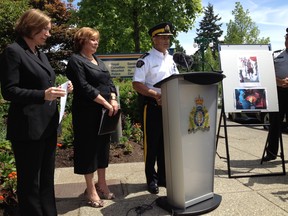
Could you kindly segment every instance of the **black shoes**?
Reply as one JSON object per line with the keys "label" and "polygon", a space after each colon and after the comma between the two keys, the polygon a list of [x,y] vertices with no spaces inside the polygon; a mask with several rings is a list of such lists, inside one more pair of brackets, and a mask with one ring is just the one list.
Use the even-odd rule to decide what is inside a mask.
{"label": "black shoes", "polygon": [[267,156],[263,157],[262,161],[263,159],[263,162],[267,162],[273,160],[277,159],[276,158],[276,156],[269,155],[265,155]]}
{"label": "black shoes", "polygon": [[152,194],[158,194],[159,193],[159,189],[158,185],[154,183],[150,183],[148,186],[148,191]]}

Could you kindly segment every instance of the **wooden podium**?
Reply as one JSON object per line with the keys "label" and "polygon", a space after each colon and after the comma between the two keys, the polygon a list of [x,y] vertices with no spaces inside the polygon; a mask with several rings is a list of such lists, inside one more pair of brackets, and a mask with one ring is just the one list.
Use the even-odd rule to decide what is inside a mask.
{"label": "wooden podium", "polygon": [[214,168],[216,148],[216,127],[218,92],[218,83],[225,77],[223,74],[214,72],[189,72],[173,75],[155,84],[155,87],[161,87],[163,116],[163,124],[166,174],[167,196],[159,197],[156,201],[157,205],[175,215],[199,215],[213,210],[219,206],[222,198],[213,192],[214,178]]}

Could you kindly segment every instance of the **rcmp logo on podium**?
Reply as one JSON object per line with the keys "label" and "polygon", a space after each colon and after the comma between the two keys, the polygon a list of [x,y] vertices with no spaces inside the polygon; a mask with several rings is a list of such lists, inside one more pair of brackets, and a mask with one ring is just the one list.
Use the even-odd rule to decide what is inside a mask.
{"label": "rcmp logo on podium", "polygon": [[199,130],[206,131],[210,129],[209,113],[208,112],[206,108],[203,104],[204,104],[204,100],[199,95],[196,99],[195,97],[195,102],[196,106],[192,108],[192,111],[190,112],[189,119],[189,126],[188,133],[194,133]]}

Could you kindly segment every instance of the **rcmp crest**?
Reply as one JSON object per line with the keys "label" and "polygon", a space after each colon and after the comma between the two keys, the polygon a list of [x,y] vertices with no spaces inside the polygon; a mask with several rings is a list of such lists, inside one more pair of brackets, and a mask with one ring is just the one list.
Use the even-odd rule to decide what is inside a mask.
{"label": "rcmp crest", "polygon": [[203,104],[204,104],[204,100],[199,95],[196,99],[195,97],[195,102],[196,106],[192,108],[192,111],[190,112],[189,119],[189,126],[188,133],[194,133],[199,130],[206,131],[210,129],[209,113],[208,112],[206,108]]}
{"label": "rcmp crest", "polygon": [[166,25],[164,29],[165,32],[170,32],[170,26],[168,25]]}

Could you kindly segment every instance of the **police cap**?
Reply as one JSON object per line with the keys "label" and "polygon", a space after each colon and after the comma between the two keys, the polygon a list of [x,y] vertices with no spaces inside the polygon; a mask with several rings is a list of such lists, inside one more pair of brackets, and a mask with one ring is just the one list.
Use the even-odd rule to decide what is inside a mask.
{"label": "police cap", "polygon": [[171,32],[172,28],[172,24],[169,22],[163,22],[165,23],[161,23],[151,28],[148,32],[148,34],[152,37],[156,36],[157,35],[174,35]]}

